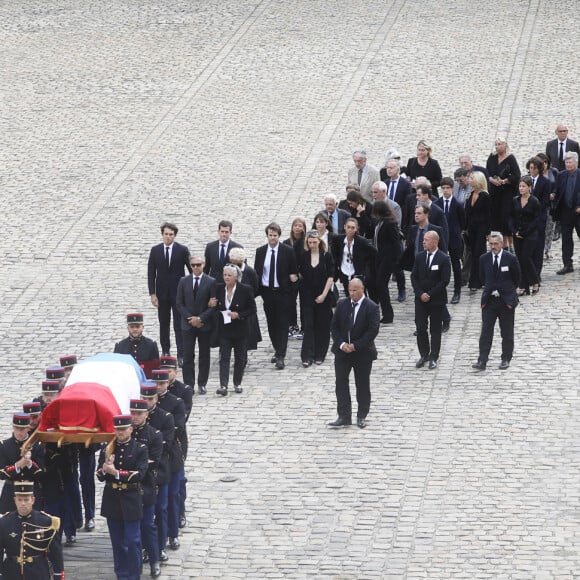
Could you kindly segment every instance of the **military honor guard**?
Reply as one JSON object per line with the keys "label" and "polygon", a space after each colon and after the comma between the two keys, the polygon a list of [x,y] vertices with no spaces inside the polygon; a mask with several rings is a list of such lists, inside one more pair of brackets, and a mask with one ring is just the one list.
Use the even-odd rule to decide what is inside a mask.
{"label": "military honor guard", "polygon": [[163,436],[161,432],[147,423],[148,408],[146,400],[138,399],[131,399],[130,408],[133,429],[132,438],[146,446],[148,451],[148,470],[142,482],[143,494],[143,517],[141,521],[141,531],[142,545],[147,554],[150,565],[151,577],[158,577],[161,573],[160,568],[158,534],[155,522],[155,513],[157,481],[157,467],[163,451]]}
{"label": "military honor guard", "polygon": [[159,354],[157,343],[151,339],[144,336],[144,315],[141,313],[129,313],[127,316],[127,323],[129,336],[114,345],[114,353],[131,355],[144,369],[148,377],[151,369],[158,366]]}
{"label": "military honor guard", "polygon": [[42,410],[40,401],[33,401],[35,402],[23,403],[23,413],[28,414],[30,419],[29,424],[29,434],[32,434],[37,428],[40,422],[41,414]]}
{"label": "military honor guard", "polygon": [[39,480],[44,472],[44,450],[39,442],[34,443],[29,450],[25,451],[23,447],[24,442],[29,438],[30,418],[28,414],[18,413],[13,415],[13,435],[0,443],[0,479],[5,480],[0,497],[0,513],[4,513],[13,509],[14,505],[14,484],[21,481],[33,481],[35,485],[36,496],[40,498]]}
{"label": "military honor guard", "polygon": [[65,381],[67,381],[75,365],[78,364],[78,359],[77,355],[66,355],[60,357],[59,362],[60,362],[60,366],[64,369],[65,373]]}
{"label": "military honor guard", "polygon": [[131,415],[116,415],[113,419],[115,430],[115,440],[112,453],[108,454],[106,447],[101,452],[98,464],[97,477],[100,481],[105,483],[101,507],[101,515],[106,518],[113,551],[115,574],[119,580],[139,580],[142,560],[141,545],[141,520],[143,515],[142,488],[141,483],[148,471],[148,455],[146,446],[131,438],[132,430]]}
{"label": "military honor guard", "polygon": [[[0,556],[2,577],[8,580],[64,580],[64,571],[62,549],[58,536],[60,524],[59,518],[33,509],[35,501],[33,481],[22,481],[14,484],[13,488],[16,511],[3,515],[0,519]],[[52,566],[52,577],[49,566],[49,561]]]}
{"label": "military honor guard", "polygon": [[43,380],[41,387],[41,395],[32,400],[35,402],[39,402],[41,406],[41,410],[44,411],[44,410],[48,404],[57,398],[60,391],[60,380]]}

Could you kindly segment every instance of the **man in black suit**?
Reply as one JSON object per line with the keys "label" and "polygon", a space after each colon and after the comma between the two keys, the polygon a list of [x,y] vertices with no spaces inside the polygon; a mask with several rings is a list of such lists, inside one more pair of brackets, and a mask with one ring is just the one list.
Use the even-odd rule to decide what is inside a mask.
{"label": "man in black suit", "polygon": [[[420,357],[416,364],[416,368],[422,368],[428,360],[431,371],[437,367],[441,343],[441,336],[444,307],[447,302],[447,286],[450,280],[451,272],[451,263],[448,255],[438,250],[439,236],[435,231],[426,231],[423,240],[423,246],[424,250],[417,255],[411,275],[411,280],[415,295],[415,319],[417,334],[417,341]],[[430,343],[427,330],[429,323]]]}
{"label": "man in black suit", "polygon": [[434,204],[442,209],[447,221],[449,229],[449,240],[448,249],[453,273],[454,285],[454,293],[450,304],[457,304],[460,300],[462,282],[461,277],[461,257],[463,253],[463,245],[462,232],[466,227],[465,211],[463,206],[452,196],[454,183],[453,179],[445,176],[441,181],[442,197],[437,199]]}
{"label": "man in black suit", "polygon": [[127,316],[127,324],[129,336],[115,344],[114,349],[114,353],[131,355],[138,363],[150,363],[155,366],[153,363],[159,359],[159,350],[156,342],[149,338],[143,336],[144,326],[144,315],[141,313],[129,313]]}
{"label": "man in black suit", "polygon": [[232,221],[223,220],[218,223],[218,239],[207,244],[205,250],[205,260],[204,273],[214,278],[218,282],[222,282],[222,271],[225,264],[230,262],[229,255],[229,251],[233,248],[242,248],[243,246],[230,239],[233,227]]}
{"label": "man in black suit", "polygon": [[489,238],[491,250],[480,257],[479,264],[479,274],[484,286],[481,299],[482,315],[482,328],[479,343],[479,360],[471,366],[478,371],[485,370],[492,344],[495,322],[499,319],[502,341],[502,349],[500,369],[504,371],[508,368],[513,355],[514,345],[514,327],[515,309],[519,303],[516,289],[519,287],[521,272],[519,263],[515,255],[503,250],[503,236],[498,232],[492,232]]}
{"label": "man in black suit", "polygon": [[408,196],[412,194],[412,189],[409,181],[400,175],[400,161],[395,159],[390,159],[386,164],[386,173],[388,178],[383,180],[387,187],[387,198],[398,203],[401,208],[404,208]]}
{"label": "man in black suit", "polygon": [[358,235],[358,223],[356,219],[351,217],[347,219],[344,226],[345,234],[333,237],[331,241],[331,250],[336,270],[335,279],[339,279],[344,288],[345,295],[348,295],[348,286],[351,279],[357,277],[366,280],[372,277],[372,266],[377,250],[372,244],[370,240]]}
{"label": "man in black suit", "polygon": [[350,371],[354,369],[357,403],[357,425],[361,428],[366,428],[366,418],[371,404],[370,377],[373,362],[378,357],[374,341],[379,331],[380,311],[377,304],[365,296],[365,288],[361,279],[355,278],[350,281],[348,289],[350,298],[345,298],[338,303],[331,324],[331,333],[333,340],[332,351],[335,355],[335,368],[337,407],[338,418],[328,425],[332,427],[344,427],[352,424],[352,407],[349,384]]}
{"label": "man in black suit", "polygon": [[573,253],[574,249],[573,234],[574,229],[580,222],[580,172],[578,169],[578,153],[574,152],[568,152],[565,158],[565,170],[559,173],[556,183],[555,206],[554,217],[561,222],[562,252],[563,268],[557,271],[557,274],[561,275],[573,272]]}
{"label": "man in black suit", "polygon": [[183,362],[183,379],[185,383],[195,387],[195,347],[196,339],[199,343],[199,354],[198,389],[199,394],[206,394],[206,387],[209,374],[210,360],[210,332],[212,328],[214,309],[209,306],[209,300],[216,297],[216,284],[215,279],[203,273],[204,260],[199,255],[191,258],[192,275],[182,278],[179,284],[177,292],[177,307],[181,315],[181,327],[183,338],[184,357]]}
{"label": "man in black suit", "polygon": [[565,158],[567,152],[575,152],[580,155],[580,148],[579,143],[572,139],[568,138],[568,128],[565,124],[561,123],[556,128],[555,133],[557,138],[547,142],[546,147],[546,154],[550,159],[552,167],[554,167],[561,171],[565,170]]}
{"label": "man in black suit", "polygon": [[449,228],[446,216],[441,208],[434,204],[434,199],[432,196],[432,190],[430,186],[426,185],[416,185],[416,193],[417,203],[424,203],[430,208],[429,217],[429,222],[441,228],[443,234],[442,243],[447,249],[449,242]]}
{"label": "man in black suit", "polygon": [[255,269],[260,285],[259,293],[262,297],[268,328],[269,335],[274,349],[274,355],[270,362],[275,364],[276,369],[281,370],[285,368],[285,359],[287,349],[291,291],[291,285],[298,280],[298,272],[295,252],[293,248],[284,244],[280,243],[281,228],[277,223],[271,222],[265,229],[268,241],[265,245],[257,248],[255,258]]}
{"label": "man in black suit", "polygon": [[338,207],[338,200],[336,195],[332,194],[327,194],[324,198],[325,212],[329,218],[335,234],[342,234],[344,230],[344,222],[350,217],[350,213]]}
{"label": "man in black suit", "polygon": [[185,269],[191,272],[189,264],[189,249],[175,241],[178,230],[177,226],[166,221],[161,227],[163,242],[151,248],[148,263],[148,286],[151,302],[158,310],[158,315],[160,331],[160,339],[162,354],[170,355],[170,326],[172,313],[178,361],[182,361],[183,353],[179,315],[176,305],[176,296],[178,283],[185,273]]}

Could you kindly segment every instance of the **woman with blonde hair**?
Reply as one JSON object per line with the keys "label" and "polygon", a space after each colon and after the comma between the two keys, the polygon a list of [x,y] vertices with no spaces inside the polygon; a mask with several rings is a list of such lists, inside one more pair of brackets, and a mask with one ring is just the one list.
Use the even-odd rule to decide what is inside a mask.
{"label": "woman with blonde hair", "polygon": [[432,158],[432,147],[423,140],[420,140],[417,146],[417,156],[409,158],[406,169],[406,175],[411,182],[419,177],[426,177],[431,183],[433,195],[438,197],[438,189],[442,176],[441,168],[437,160]]}

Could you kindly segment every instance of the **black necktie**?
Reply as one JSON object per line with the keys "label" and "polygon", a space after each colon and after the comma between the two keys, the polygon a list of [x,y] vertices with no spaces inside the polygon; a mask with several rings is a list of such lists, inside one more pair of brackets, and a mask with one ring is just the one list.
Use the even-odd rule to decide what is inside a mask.
{"label": "black necktie", "polygon": [[273,248],[271,251],[270,265],[269,272],[269,287],[274,289],[275,285],[275,251]]}
{"label": "black necktie", "polygon": [[354,327],[355,319],[355,311],[358,304],[357,302],[352,301],[351,305],[351,309],[349,325],[349,329],[351,329]]}
{"label": "black necktie", "polygon": [[494,273],[496,276],[499,270],[498,255],[498,254],[495,254],[494,257],[494,262],[493,267]]}
{"label": "black necktie", "polygon": [[391,181],[390,183],[389,194],[389,199],[394,200],[395,194],[394,196],[395,185],[395,181]]}
{"label": "black necktie", "polygon": [[363,170],[364,169],[359,169],[358,172],[358,185],[360,185],[362,180]]}
{"label": "black necktie", "polygon": [[562,168],[564,164],[564,149],[563,151],[564,143],[560,141],[559,146],[560,146],[559,153],[558,157],[559,167]]}
{"label": "black necktie", "polygon": [[430,264],[431,254],[432,253],[427,252],[427,260],[426,262],[428,268]]}
{"label": "black necktie", "polygon": [[169,253],[169,248],[167,245],[165,248],[165,259],[166,265],[169,269],[170,262]]}
{"label": "black necktie", "polygon": [[223,265],[225,262],[225,257],[226,259],[225,252],[225,244],[221,244],[220,257],[220,263]]}
{"label": "black necktie", "polygon": [[533,178],[532,191],[532,193],[535,189],[536,183],[537,178]]}
{"label": "black necktie", "polygon": [[449,199],[446,199],[445,201],[445,205],[444,212],[446,216],[448,216],[449,210]]}
{"label": "black necktie", "polygon": [[199,287],[199,277],[195,277],[195,281],[193,289],[193,292],[194,300],[196,299]]}

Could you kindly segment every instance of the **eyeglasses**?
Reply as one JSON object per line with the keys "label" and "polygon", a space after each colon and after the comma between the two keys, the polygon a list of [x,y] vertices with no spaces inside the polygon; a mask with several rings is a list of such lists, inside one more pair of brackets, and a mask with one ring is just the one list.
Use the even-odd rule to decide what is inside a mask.
{"label": "eyeglasses", "polygon": [[202,267],[203,263],[190,263],[191,267]]}

